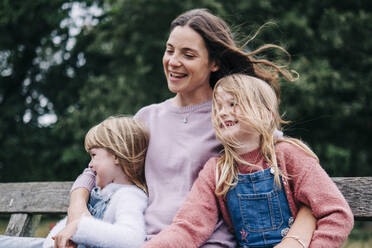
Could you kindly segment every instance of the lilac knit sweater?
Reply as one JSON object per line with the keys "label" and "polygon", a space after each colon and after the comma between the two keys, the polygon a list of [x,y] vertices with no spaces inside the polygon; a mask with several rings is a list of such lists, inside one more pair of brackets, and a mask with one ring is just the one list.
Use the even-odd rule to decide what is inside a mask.
{"label": "lilac knit sweater", "polygon": [[[211,100],[197,105],[182,107],[173,106],[171,98],[159,104],[155,104],[145,107],[138,111],[135,117],[143,121],[150,131],[150,141],[145,164],[145,168],[146,178],[149,190],[149,205],[145,212],[146,230],[149,238],[158,233],[170,224],[177,211],[185,199],[200,171],[202,167],[210,157],[218,156],[218,151],[222,148],[215,137],[211,121]],[[220,221],[212,237],[205,243],[203,247],[235,247],[232,234],[229,233],[224,223]],[[87,168],[78,178],[75,182],[72,189],[73,190],[79,187],[84,187],[91,191],[95,183],[95,178],[93,173]]]}

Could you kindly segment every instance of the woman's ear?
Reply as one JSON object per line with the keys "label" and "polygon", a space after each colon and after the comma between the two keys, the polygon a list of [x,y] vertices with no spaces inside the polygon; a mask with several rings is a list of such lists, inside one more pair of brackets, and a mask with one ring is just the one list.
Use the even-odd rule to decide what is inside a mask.
{"label": "woman's ear", "polygon": [[219,63],[216,62],[218,61],[213,61],[211,64],[211,68],[210,66],[211,72],[215,72],[219,70],[220,66],[219,68]]}

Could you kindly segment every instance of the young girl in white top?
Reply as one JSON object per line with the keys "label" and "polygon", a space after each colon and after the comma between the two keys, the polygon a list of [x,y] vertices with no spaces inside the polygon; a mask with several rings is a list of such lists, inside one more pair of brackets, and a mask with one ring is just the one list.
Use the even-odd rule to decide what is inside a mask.
{"label": "young girl in white top", "polygon": [[[220,213],[235,236],[239,247],[248,248],[294,247],[303,248],[317,248],[321,247],[336,248],[340,247],[352,229],[353,223],[353,215],[345,199],[331,179],[319,164],[317,156],[300,140],[288,137],[274,138],[274,132],[284,122],[279,114],[277,94],[269,84],[255,77],[242,74],[233,74],[220,79],[216,84],[213,96],[212,119],[217,138],[224,145],[224,151],[221,157],[211,158],[204,166],[185,201],[175,217],[172,224],[150,240],[143,247],[163,248],[168,247],[197,248],[211,235]],[[299,210],[302,205],[308,206],[316,218],[316,228],[312,236],[298,228],[292,229]],[[292,244],[283,244],[290,240]]]}
{"label": "young girl in white top", "polygon": [[53,236],[63,229],[67,236],[72,238],[69,240],[55,239],[59,247],[66,247],[72,241],[80,247],[116,247],[135,248],[140,246],[145,241],[145,224],[143,212],[147,206],[147,189],[144,174],[144,162],[149,140],[147,129],[139,121],[129,117],[111,117],[90,129],[85,138],[85,148],[92,158],[89,165],[96,177],[96,187],[91,191],[88,206],[91,216],[84,216],[66,225],[66,218],[59,222],[51,231],[44,243],[43,247],[54,247]]}

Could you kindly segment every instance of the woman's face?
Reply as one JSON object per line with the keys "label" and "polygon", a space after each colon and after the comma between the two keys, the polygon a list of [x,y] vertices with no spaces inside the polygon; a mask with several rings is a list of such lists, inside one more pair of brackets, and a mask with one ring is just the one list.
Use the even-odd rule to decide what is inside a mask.
{"label": "woman's face", "polygon": [[171,92],[178,94],[194,96],[204,92],[210,93],[211,89],[210,90],[209,80],[211,71],[216,71],[218,68],[213,61],[211,64],[208,57],[208,52],[203,39],[200,35],[188,26],[177,26],[172,31],[166,44],[166,49],[163,58],[163,64],[165,75],[167,79],[168,87]]}

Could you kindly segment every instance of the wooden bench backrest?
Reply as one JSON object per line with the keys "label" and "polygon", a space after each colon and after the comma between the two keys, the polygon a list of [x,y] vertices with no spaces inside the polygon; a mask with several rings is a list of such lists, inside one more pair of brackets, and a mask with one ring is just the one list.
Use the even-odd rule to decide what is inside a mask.
{"label": "wooden bench backrest", "polygon": [[[40,220],[40,214],[67,213],[69,192],[73,182],[31,182],[29,183],[0,183],[0,214],[12,214],[5,234],[16,236],[32,236],[34,231]],[[362,221],[372,220],[372,177],[334,177],[333,180],[345,197],[349,204],[353,212],[355,219]]]}

